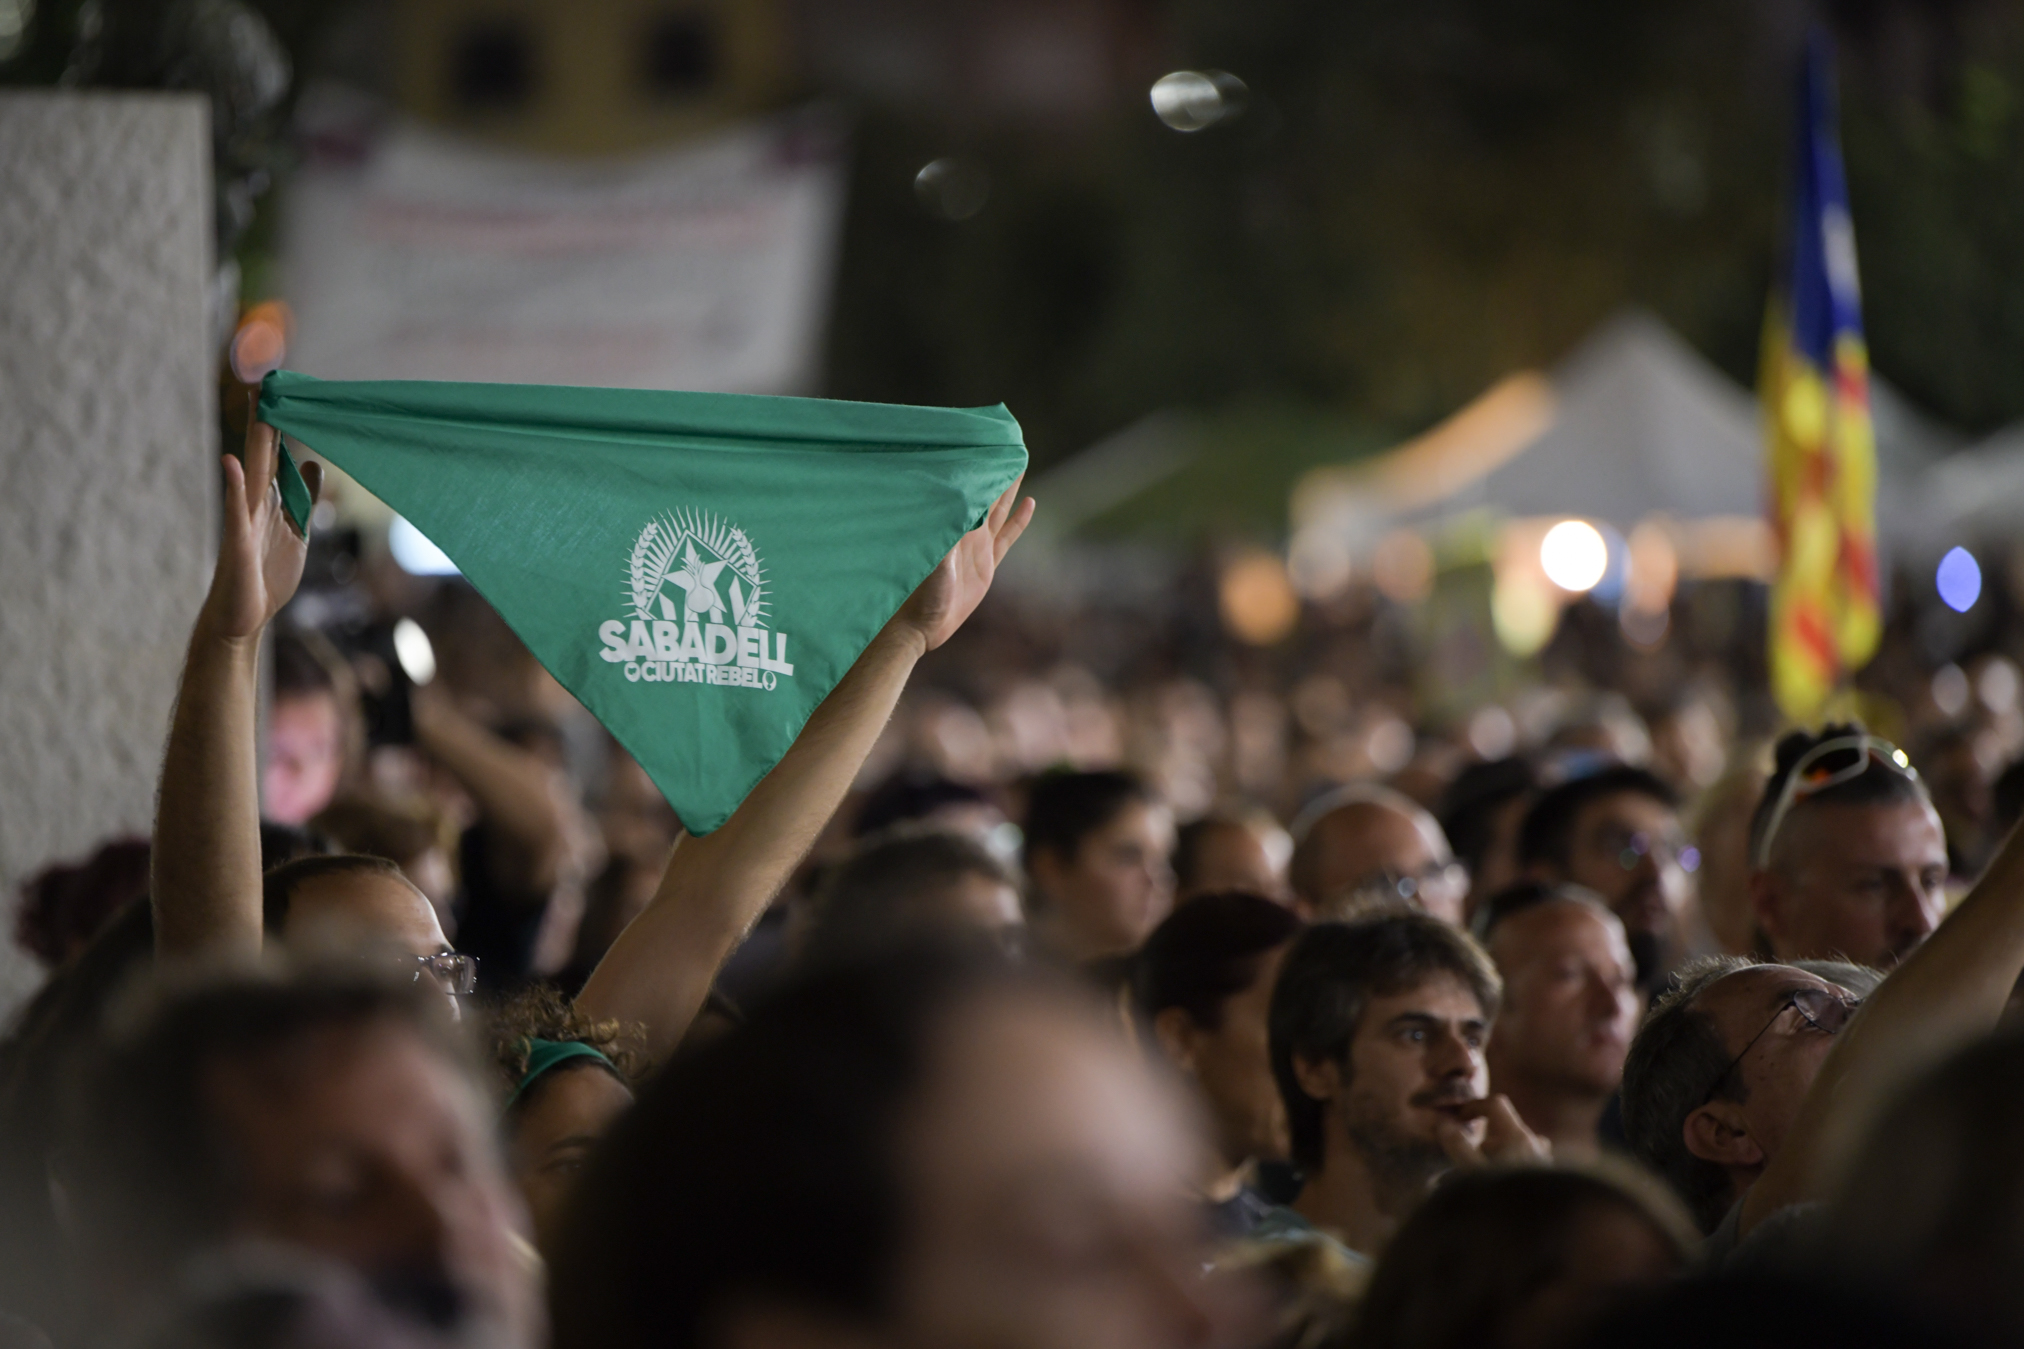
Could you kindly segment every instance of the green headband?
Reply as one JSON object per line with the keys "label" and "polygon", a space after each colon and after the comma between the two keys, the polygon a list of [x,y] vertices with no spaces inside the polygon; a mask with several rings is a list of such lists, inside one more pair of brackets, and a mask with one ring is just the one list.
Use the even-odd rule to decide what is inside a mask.
{"label": "green headband", "polygon": [[589,1044],[579,1041],[556,1041],[530,1037],[526,1041],[528,1048],[527,1065],[518,1085],[506,1102],[504,1109],[509,1110],[524,1096],[538,1079],[562,1063],[578,1058],[591,1058],[617,1076],[618,1070],[608,1057]]}

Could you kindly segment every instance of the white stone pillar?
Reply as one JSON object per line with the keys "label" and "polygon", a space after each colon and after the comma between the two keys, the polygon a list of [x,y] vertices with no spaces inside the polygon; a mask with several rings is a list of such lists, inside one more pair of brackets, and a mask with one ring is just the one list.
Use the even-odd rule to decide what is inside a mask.
{"label": "white stone pillar", "polygon": [[37,91],[0,93],[0,913],[0,1015],[32,989],[40,974],[12,940],[16,887],[48,861],[80,855],[115,833],[147,834],[162,743],[184,642],[207,583],[216,530],[216,389],[208,307],[213,265],[209,107],[199,96]]}

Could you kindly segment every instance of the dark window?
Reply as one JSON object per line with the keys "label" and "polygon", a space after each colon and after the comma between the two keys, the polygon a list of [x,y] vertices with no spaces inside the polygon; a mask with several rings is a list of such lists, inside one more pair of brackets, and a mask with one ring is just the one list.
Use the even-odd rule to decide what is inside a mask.
{"label": "dark window", "polygon": [[492,19],[469,26],[457,37],[451,50],[451,85],[455,101],[464,109],[494,111],[519,109],[532,100],[535,80],[533,42],[528,32],[517,24]]}
{"label": "dark window", "polygon": [[674,97],[691,96],[706,90],[716,75],[718,59],[717,35],[710,15],[695,13],[669,13],[653,20],[646,31],[644,76],[647,89],[651,94]]}

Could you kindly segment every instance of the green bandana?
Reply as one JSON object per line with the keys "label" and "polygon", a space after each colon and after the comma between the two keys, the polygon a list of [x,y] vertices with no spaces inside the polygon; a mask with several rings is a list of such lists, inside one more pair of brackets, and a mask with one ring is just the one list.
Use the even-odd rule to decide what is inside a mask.
{"label": "green bandana", "polygon": [[[784,754],[812,712],[921,581],[1026,467],[1018,423],[1002,408],[960,410],[740,395],[406,381],[330,382],[278,371],[262,383],[259,417],[337,465],[403,515],[449,555],[542,663],[639,761],[692,832],[715,830]],[[292,460],[283,455],[281,497],[301,527],[309,504]]]}
{"label": "green bandana", "polygon": [[617,1076],[617,1070],[608,1057],[589,1044],[578,1041],[557,1041],[527,1037],[528,1053],[527,1065],[517,1086],[504,1105],[509,1111],[538,1079],[562,1063],[577,1058],[593,1059]]}

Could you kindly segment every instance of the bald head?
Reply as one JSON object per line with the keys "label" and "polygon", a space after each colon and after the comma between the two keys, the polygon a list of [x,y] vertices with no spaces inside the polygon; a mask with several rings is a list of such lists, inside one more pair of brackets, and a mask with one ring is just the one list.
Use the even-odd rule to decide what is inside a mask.
{"label": "bald head", "polygon": [[1406,798],[1393,793],[1372,791],[1325,810],[1300,835],[1290,866],[1290,882],[1303,903],[1319,916],[1359,885],[1379,875],[1415,880],[1419,900],[1435,915],[1453,921],[1459,915],[1445,912],[1446,871],[1453,859],[1446,840],[1433,816]]}

